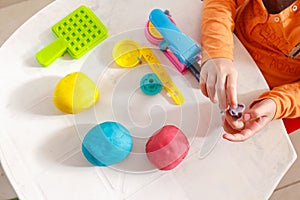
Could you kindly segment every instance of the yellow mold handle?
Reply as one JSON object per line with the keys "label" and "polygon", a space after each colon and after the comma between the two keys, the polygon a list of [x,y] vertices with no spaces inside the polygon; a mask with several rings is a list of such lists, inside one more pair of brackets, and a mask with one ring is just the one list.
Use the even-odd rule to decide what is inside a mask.
{"label": "yellow mold handle", "polygon": [[164,88],[173,100],[177,105],[180,105],[184,103],[184,97],[171,78],[166,71],[150,48],[146,47],[141,47],[140,51],[143,58],[149,65],[154,73],[156,74],[162,83]]}

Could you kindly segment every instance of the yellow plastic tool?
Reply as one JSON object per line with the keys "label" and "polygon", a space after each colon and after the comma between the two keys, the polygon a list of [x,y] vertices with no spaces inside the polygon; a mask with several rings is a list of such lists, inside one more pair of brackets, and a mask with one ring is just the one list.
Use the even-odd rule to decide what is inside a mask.
{"label": "yellow plastic tool", "polygon": [[140,63],[140,61],[138,58],[140,57],[140,53],[139,51],[140,45],[136,42],[132,40],[121,40],[115,45],[112,54],[113,52],[114,61],[120,66],[125,68],[129,68],[134,67]]}
{"label": "yellow plastic tool", "polygon": [[162,83],[164,88],[176,104],[180,105],[184,103],[184,97],[180,91],[167,72],[161,64],[155,55],[149,47],[142,47],[136,42],[132,40],[120,40],[115,46],[113,50],[113,56],[115,61],[119,66],[127,68],[133,67],[139,64],[142,58],[148,63],[152,70],[157,76]]}
{"label": "yellow plastic tool", "polygon": [[155,55],[151,50],[150,48],[146,47],[142,47],[140,50],[143,58],[149,65],[154,73],[156,74],[162,83],[164,88],[168,93],[176,104],[180,105],[184,103],[184,97],[178,88],[162,65],[161,65],[159,61]]}

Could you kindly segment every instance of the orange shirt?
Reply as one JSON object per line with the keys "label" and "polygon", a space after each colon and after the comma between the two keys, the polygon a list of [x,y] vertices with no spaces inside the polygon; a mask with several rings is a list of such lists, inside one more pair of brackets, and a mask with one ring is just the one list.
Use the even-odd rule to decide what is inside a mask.
{"label": "orange shirt", "polygon": [[257,100],[265,98],[271,98],[276,102],[277,110],[274,119],[283,118],[294,118],[300,116],[300,20],[300,1],[298,0],[278,14],[269,14],[263,4],[262,0],[204,0],[203,5],[201,32],[201,43],[203,50],[203,62],[210,58],[214,58],[223,57],[233,59],[233,39],[232,32],[234,31],[239,39],[247,49],[260,69],[271,89],[271,90],[262,94]]}

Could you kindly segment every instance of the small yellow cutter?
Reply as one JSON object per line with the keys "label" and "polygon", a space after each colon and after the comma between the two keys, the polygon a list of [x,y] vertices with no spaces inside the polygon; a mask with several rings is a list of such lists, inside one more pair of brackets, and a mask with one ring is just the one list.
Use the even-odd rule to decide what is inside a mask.
{"label": "small yellow cutter", "polygon": [[116,63],[120,66],[126,68],[136,67],[135,66],[141,63],[141,57],[148,63],[152,70],[157,76],[162,83],[164,88],[176,104],[180,105],[184,103],[184,97],[180,91],[167,72],[161,64],[155,55],[149,47],[142,47],[136,42],[132,40],[120,40],[115,46],[113,50],[113,56]]}

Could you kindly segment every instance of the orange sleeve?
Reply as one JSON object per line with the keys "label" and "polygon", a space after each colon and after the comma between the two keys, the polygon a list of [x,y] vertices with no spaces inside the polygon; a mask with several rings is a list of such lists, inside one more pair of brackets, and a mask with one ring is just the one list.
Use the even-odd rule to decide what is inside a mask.
{"label": "orange sleeve", "polygon": [[255,104],[254,103],[263,99],[270,98],[274,100],[277,106],[277,109],[275,114],[274,119],[287,118],[295,118],[300,116],[300,80],[298,81],[290,84],[286,84],[281,86],[275,87],[271,90],[260,95],[258,99],[254,101],[251,105]]}
{"label": "orange sleeve", "polygon": [[233,59],[233,36],[232,34],[235,26],[234,23],[235,14],[236,14],[237,5],[235,0],[204,0],[202,9],[201,32],[200,38],[202,49],[202,64],[206,61],[211,58],[223,57]]}

